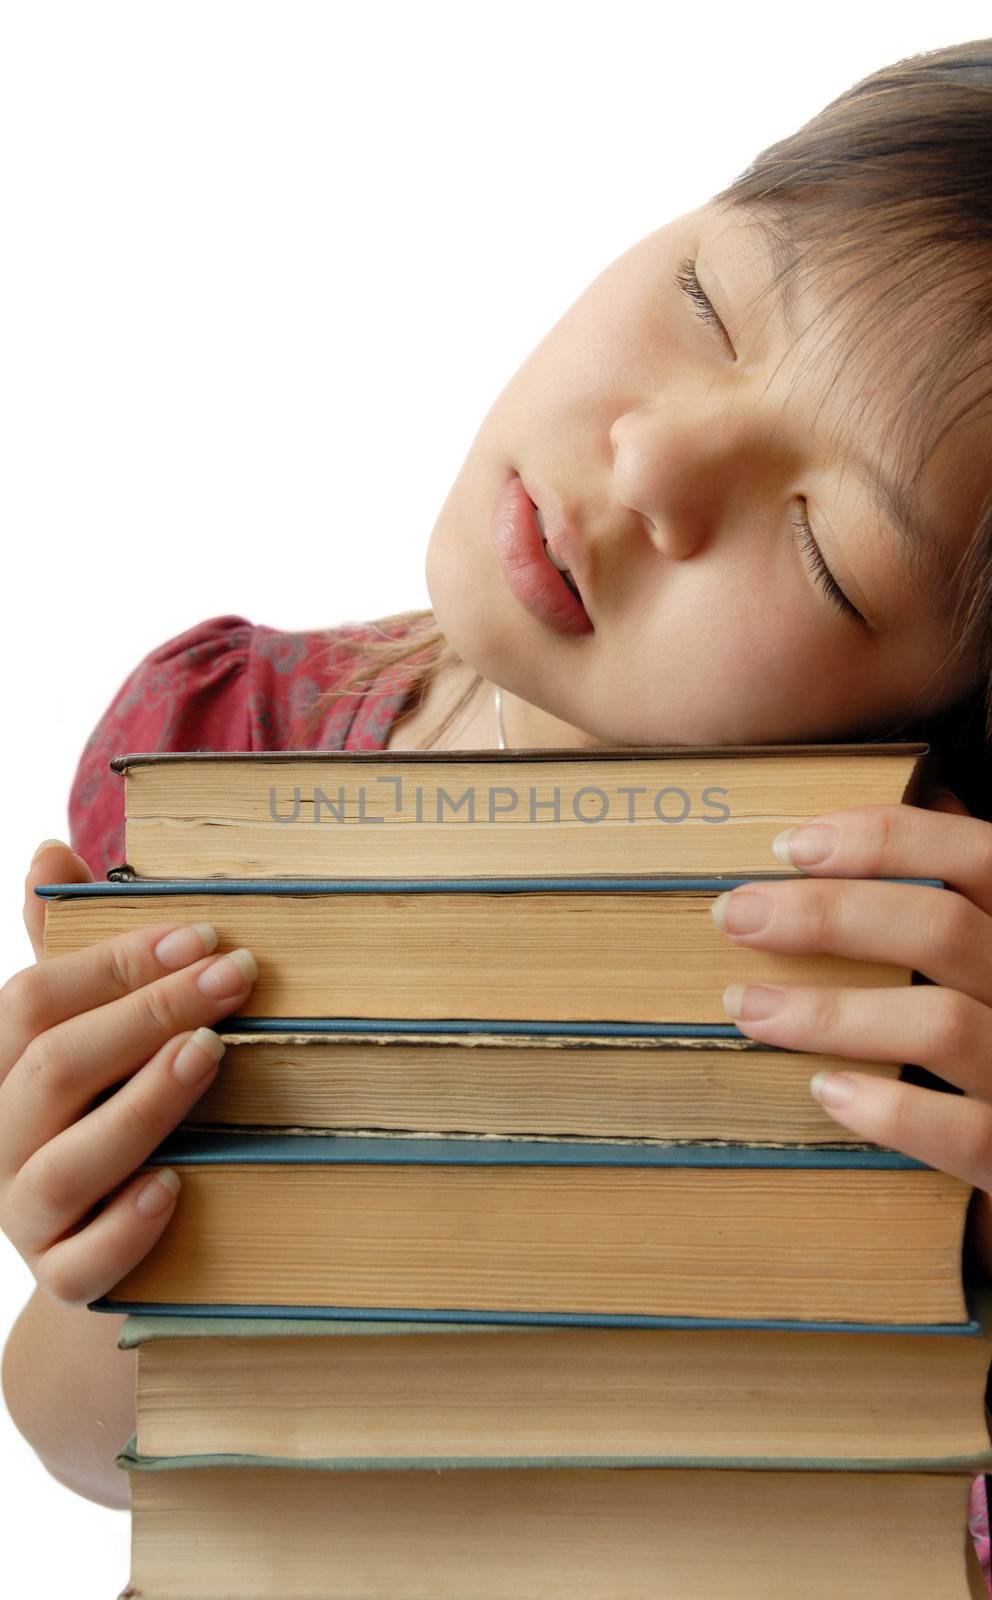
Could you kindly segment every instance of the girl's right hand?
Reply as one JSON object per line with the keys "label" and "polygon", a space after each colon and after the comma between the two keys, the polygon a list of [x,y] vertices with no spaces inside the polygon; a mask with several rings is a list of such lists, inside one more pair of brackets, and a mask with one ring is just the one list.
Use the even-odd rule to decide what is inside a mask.
{"label": "girl's right hand", "polygon": [[[0,990],[0,1227],[26,1262],[40,1286],[57,1301],[80,1308],[108,1291],[142,1260],[166,1228],[177,1194],[157,1177],[134,1172],[185,1116],[216,1075],[224,1044],[210,1026],[245,1003],[258,969],[248,950],[213,956],[218,940],[210,925],[160,921],[68,954],[42,958],[45,902],[32,891],[37,883],[93,881],[93,874],[80,857],[61,841],[46,841],[35,854],[25,880],[24,918],[37,962],[15,973]],[[117,1090],[93,1108],[94,1098],[117,1084]]]}

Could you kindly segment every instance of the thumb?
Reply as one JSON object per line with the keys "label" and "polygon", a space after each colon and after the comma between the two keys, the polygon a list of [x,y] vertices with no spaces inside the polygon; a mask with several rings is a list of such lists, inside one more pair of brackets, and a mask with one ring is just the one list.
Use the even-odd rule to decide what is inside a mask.
{"label": "thumb", "polygon": [[42,959],[44,938],[45,900],[33,892],[36,884],[93,881],[94,875],[85,861],[68,845],[58,839],[47,839],[38,846],[32,859],[25,880],[25,895],[23,913],[24,922],[37,960]]}

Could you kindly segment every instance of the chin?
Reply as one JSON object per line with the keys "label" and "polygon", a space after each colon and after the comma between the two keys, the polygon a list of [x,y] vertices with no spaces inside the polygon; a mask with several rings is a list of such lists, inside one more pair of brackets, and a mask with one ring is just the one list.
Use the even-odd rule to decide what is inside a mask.
{"label": "chin", "polygon": [[469,667],[496,682],[502,682],[501,669],[507,658],[509,647],[501,595],[496,597],[488,570],[480,583],[477,563],[465,549],[465,541],[457,539],[453,530],[445,530],[439,520],[432,534],[426,553],[424,573],[432,608],[438,625],[451,646]]}

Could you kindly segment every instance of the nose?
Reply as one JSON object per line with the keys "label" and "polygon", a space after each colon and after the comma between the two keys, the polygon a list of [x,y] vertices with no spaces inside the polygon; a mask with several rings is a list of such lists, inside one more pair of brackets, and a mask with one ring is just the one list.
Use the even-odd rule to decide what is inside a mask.
{"label": "nose", "polygon": [[663,402],[646,404],[629,410],[615,420],[609,432],[614,457],[613,484],[616,501],[641,517],[658,552],[671,559],[686,559],[699,552],[714,535],[744,478],[747,446],[743,428],[728,417],[726,403],[718,407],[707,404],[704,397],[683,399],[670,394]]}

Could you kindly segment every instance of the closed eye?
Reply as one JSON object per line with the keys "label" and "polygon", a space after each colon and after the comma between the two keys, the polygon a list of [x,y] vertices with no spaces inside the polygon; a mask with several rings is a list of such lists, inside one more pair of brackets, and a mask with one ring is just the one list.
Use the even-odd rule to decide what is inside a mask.
{"label": "closed eye", "polygon": [[695,260],[687,257],[682,259],[675,275],[675,283],[689,299],[696,313],[702,321],[716,327],[728,346],[732,359],[736,360],[736,352],[725,326],[699,282],[696,272]]}
{"label": "closed eye", "polygon": [[803,510],[794,518],[800,545],[807,557],[816,581],[820,584],[831,601],[839,610],[864,626],[869,632],[874,632],[869,623],[853,604],[838,583],[823,556],[809,522],[804,503]]}
{"label": "closed eye", "polygon": [[[843,614],[858,622],[870,632],[874,631],[840,586],[826,562],[809,522],[804,506],[794,523],[799,536],[799,541],[815,580],[819,584],[834,606]],[[699,282],[694,259],[687,257],[681,260],[674,280],[676,284],[689,299],[696,314],[703,322],[716,328],[726,343],[735,361],[736,353],[725,326]]]}

